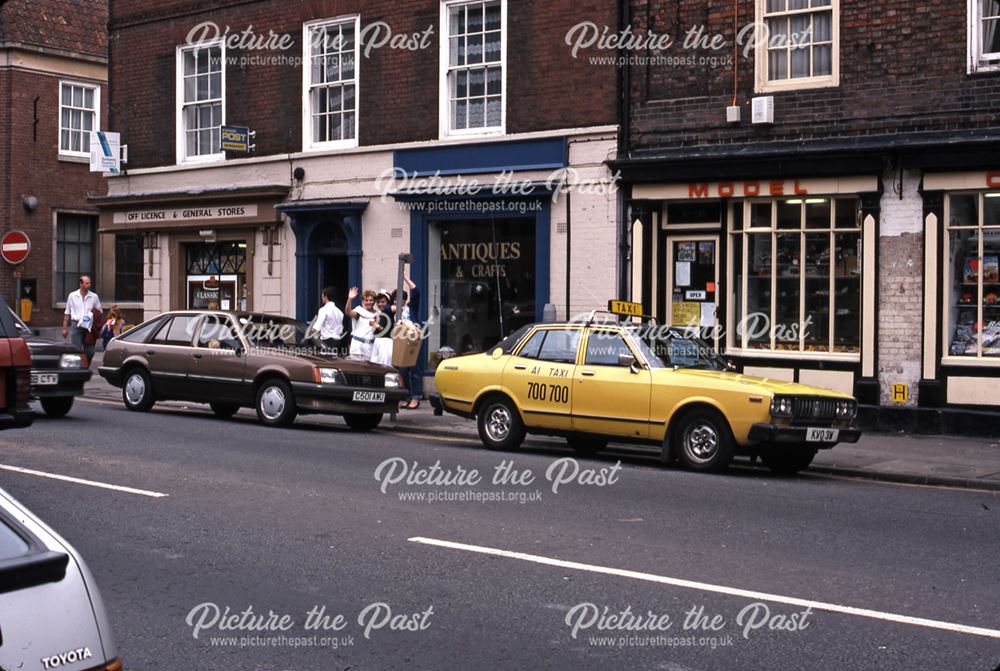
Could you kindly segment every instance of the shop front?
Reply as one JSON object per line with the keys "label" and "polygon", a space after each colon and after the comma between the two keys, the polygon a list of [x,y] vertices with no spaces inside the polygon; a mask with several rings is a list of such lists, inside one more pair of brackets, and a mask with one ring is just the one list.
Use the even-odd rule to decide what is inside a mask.
{"label": "shop front", "polygon": [[631,191],[633,263],[642,269],[633,284],[633,294],[658,321],[692,330],[735,361],[743,372],[777,379],[802,382],[855,394],[865,403],[878,403],[876,325],[879,180],[875,175],[823,178],[765,178],[737,181],[715,181],[634,185]]}
{"label": "shop front", "polygon": [[141,236],[143,302],[146,318],[166,310],[187,309],[260,310],[256,283],[280,276],[280,247],[282,220],[274,206],[287,194],[287,187],[265,190],[187,194],[148,194],[141,196],[119,196],[96,199],[101,209],[101,235],[112,236],[128,232]]}
{"label": "shop front", "polygon": [[926,173],[923,185],[925,257],[925,277],[922,378],[920,385],[920,403],[926,407],[956,406],[999,407],[1000,401],[996,389],[1000,379],[1000,216],[1000,170],[956,173]]}

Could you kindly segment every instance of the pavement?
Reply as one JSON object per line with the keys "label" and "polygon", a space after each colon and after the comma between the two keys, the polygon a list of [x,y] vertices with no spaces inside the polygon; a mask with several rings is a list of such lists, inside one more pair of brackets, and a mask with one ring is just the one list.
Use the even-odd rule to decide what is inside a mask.
{"label": "pavement", "polygon": [[[840,444],[831,449],[820,451],[808,471],[815,473],[899,483],[1000,491],[1000,439],[879,433],[866,433],[857,444]],[[397,415],[386,418],[379,428],[404,433],[478,440],[476,422],[452,415],[434,416],[429,403],[425,400],[417,410],[401,410]],[[93,362],[94,375],[85,388],[85,398],[120,401],[120,390],[107,383],[96,371],[103,355],[98,351]],[[529,437],[530,443],[563,442],[553,438]]]}

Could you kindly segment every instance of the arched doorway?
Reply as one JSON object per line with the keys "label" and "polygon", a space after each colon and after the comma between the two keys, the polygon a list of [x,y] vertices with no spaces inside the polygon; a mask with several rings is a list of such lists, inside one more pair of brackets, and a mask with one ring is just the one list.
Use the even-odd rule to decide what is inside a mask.
{"label": "arched doorway", "polygon": [[314,270],[316,274],[312,294],[309,298],[312,305],[320,305],[320,293],[326,287],[334,287],[336,291],[334,302],[342,309],[349,287],[349,261],[347,236],[340,224],[332,221],[330,225],[319,225],[313,231],[309,243],[309,247],[316,259]]}

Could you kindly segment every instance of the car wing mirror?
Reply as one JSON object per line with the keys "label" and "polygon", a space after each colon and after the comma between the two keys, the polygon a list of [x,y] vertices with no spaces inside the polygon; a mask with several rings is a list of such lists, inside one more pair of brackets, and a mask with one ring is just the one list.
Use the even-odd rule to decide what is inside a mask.
{"label": "car wing mirror", "polygon": [[618,367],[629,367],[632,373],[637,373],[641,370],[635,357],[628,354],[619,354],[618,359]]}

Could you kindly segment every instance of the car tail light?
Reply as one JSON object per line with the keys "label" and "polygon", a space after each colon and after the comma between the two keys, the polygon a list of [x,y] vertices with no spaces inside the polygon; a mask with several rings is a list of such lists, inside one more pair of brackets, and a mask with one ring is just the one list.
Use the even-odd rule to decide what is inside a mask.
{"label": "car tail light", "polygon": [[27,406],[30,400],[31,384],[31,374],[29,368],[18,368],[16,372],[16,380],[15,393],[18,407],[22,407]]}
{"label": "car tail light", "polygon": [[104,665],[94,670],[95,671],[122,671],[123,667],[122,660],[118,657],[117,657]]}

